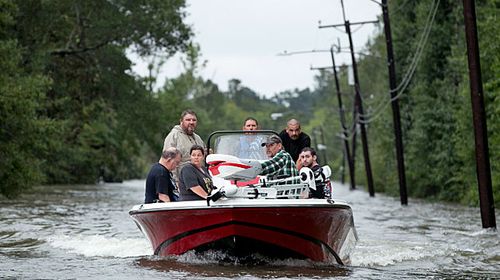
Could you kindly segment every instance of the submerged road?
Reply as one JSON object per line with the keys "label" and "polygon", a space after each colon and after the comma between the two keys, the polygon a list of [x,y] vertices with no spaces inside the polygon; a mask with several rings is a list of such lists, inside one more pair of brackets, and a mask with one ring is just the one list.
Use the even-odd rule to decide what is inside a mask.
{"label": "submerged road", "polygon": [[191,254],[169,258],[154,257],[148,242],[127,214],[128,210],[143,200],[144,181],[138,180],[115,184],[93,185],[41,186],[15,200],[0,199],[0,278],[47,279],[74,279],[94,277],[98,279],[148,279],[157,278],[180,279],[256,279],[279,278],[304,279],[314,278],[377,279],[458,279],[492,279],[498,277],[500,269],[500,237],[497,231],[482,229],[479,208],[411,200],[408,207],[401,206],[398,198],[390,198],[379,194],[373,199],[363,190],[350,191],[347,185],[334,184],[334,196],[346,200],[352,204],[359,240],[352,257],[352,266],[341,267],[296,260],[275,261],[265,259],[254,265],[243,265],[234,260],[229,263],[220,263],[226,257],[217,252],[210,252],[202,256]]}

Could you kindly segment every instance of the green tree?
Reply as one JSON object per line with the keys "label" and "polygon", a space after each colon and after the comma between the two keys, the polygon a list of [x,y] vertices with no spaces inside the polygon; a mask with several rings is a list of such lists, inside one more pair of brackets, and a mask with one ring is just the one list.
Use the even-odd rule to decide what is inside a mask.
{"label": "green tree", "polygon": [[40,170],[41,159],[37,157],[36,152],[43,143],[45,133],[49,132],[51,125],[49,120],[38,117],[37,112],[42,109],[39,105],[44,98],[44,92],[49,84],[49,80],[44,76],[34,73],[27,73],[22,66],[22,54],[18,43],[14,37],[14,17],[18,8],[13,1],[5,0],[0,0],[0,62],[0,112],[0,194],[11,198],[31,185],[41,182],[43,178],[43,174]]}
{"label": "green tree", "polygon": [[[133,76],[130,69],[131,63],[124,52],[131,48],[141,56],[152,55],[161,51],[166,57],[178,51],[186,50],[191,34],[190,28],[183,24],[185,1],[112,1],[92,0],[83,2],[61,1],[1,1],[6,7],[15,7],[6,11],[4,19],[9,20],[12,27],[4,37],[11,40],[5,46],[5,54],[18,68],[9,68],[19,77],[34,81],[23,81],[23,87],[2,83],[4,89],[15,88],[18,92],[30,90],[30,93],[19,93],[19,97],[25,102],[26,110],[2,110],[6,117],[17,119],[27,128],[33,125],[28,119],[16,116],[22,112],[36,120],[51,120],[47,126],[37,126],[44,133],[38,138],[29,138],[35,142],[33,154],[44,164],[33,167],[50,183],[78,183],[93,182],[100,176],[106,180],[115,181],[142,175],[140,154],[154,148],[160,110],[155,94],[147,90],[147,81]],[[10,169],[3,169],[13,174],[23,170],[12,163],[7,163]],[[23,176],[18,177],[19,184],[30,185],[36,181],[25,182]],[[52,82],[38,82],[41,87],[36,87],[36,77],[42,77],[41,81]],[[2,25],[2,32],[6,30],[6,25]]]}

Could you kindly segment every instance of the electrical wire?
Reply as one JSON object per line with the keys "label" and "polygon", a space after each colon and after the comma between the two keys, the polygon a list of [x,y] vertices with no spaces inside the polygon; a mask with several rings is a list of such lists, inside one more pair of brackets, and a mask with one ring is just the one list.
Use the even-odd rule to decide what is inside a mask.
{"label": "electrical wire", "polygon": [[428,16],[426,26],[423,32],[415,53],[409,68],[404,77],[401,83],[393,90],[389,90],[389,93],[391,93],[399,91],[397,95],[390,98],[390,100],[379,105],[374,111],[374,113],[366,114],[362,115],[361,123],[369,123],[379,118],[385,110],[390,103],[400,98],[408,86],[411,80],[420,60],[423,53],[424,47],[427,41],[431,31],[440,1],[438,0],[434,1],[434,5],[431,9]]}
{"label": "electrical wire", "polygon": [[359,117],[359,116],[357,113],[356,116],[350,128],[349,129],[345,129],[343,126],[341,129],[341,134],[342,132],[341,138],[344,139],[349,140],[353,138],[353,137],[356,133],[358,129]]}
{"label": "electrical wire", "polygon": [[358,27],[351,31],[352,35],[353,34],[360,30],[364,25],[364,23],[361,23]]}
{"label": "electrical wire", "polygon": [[[395,89],[390,91],[391,93],[393,92],[400,91],[401,88],[405,86],[405,85],[411,78],[413,74],[414,70],[418,64],[425,45],[431,30],[440,1],[440,0],[434,0],[435,5],[431,9],[429,13],[425,27],[421,38],[417,47],[416,53],[413,58],[411,64],[410,68],[413,67],[413,71],[408,71],[403,78],[403,80]],[[434,11],[431,10],[434,8]]]}
{"label": "electrical wire", "polygon": [[400,7],[398,7],[393,11],[391,12],[393,13],[397,13],[403,9],[410,1],[411,0],[407,0],[402,4],[398,6]]}

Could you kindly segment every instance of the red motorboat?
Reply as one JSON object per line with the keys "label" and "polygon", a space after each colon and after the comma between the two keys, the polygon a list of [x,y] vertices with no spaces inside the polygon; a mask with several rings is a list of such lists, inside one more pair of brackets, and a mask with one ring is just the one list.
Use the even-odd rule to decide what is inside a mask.
{"label": "red motorboat", "polygon": [[[351,207],[345,202],[335,199],[313,199],[305,198],[309,188],[315,188],[314,178],[309,168],[301,168],[299,178],[285,178],[273,181],[262,178],[255,179],[262,159],[258,158],[247,159],[228,154],[227,145],[232,142],[225,138],[225,133],[215,141],[214,154],[208,155],[206,160],[214,177],[214,185],[218,187],[207,201],[186,201],[171,203],[160,203],[136,205],[128,212],[141,230],[149,240],[154,250],[154,254],[159,256],[178,255],[194,249],[198,252],[214,249],[221,250],[238,257],[244,257],[256,254],[273,258],[298,258],[344,265],[350,263],[350,255],[357,240]],[[246,134],[229,134],[230,138],[241,140]],[[282,184],[291,179],[300,180],[295,184]],[[264,135],[260,132],[252,136],[254,140]],[[218,154],[222,150],[226,154]]]}

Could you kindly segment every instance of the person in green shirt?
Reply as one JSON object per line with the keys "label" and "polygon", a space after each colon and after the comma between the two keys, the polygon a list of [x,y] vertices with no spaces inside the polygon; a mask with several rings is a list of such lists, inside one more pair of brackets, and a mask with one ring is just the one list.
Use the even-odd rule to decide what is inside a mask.
{"label": "person in green shirt", "polygon": [[[260,175],[267,175],[270,180],[276,179],[293,177],[298,176],[298,171],[294,161],[288,152],[283,149],[282,141],[280,137],[276,135],[270,135],[262,145],[266,147],[266,154],[270,159],[261,163],[261,169]],[[294,180],[290,181],[285,182],[289,184],[297,183],[298,180]]]}

